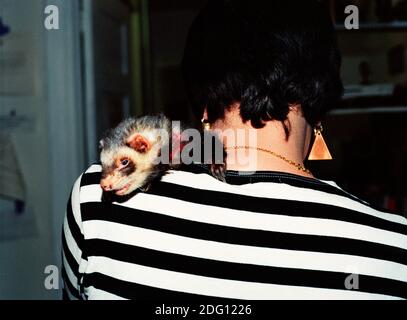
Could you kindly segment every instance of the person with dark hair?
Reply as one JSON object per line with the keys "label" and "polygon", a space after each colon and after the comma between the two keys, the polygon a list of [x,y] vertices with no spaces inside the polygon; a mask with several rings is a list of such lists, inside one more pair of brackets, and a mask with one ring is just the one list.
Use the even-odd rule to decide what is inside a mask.
{"label": "person with dark hair", "polygon": [[[101,202],[100,165],[93,165],[76,181],[69,201],[63,236],[65,298],[94,299],[225,298],[254,300],[281,299],[407,299],[407,220],[402,216],[381,211],[343,190],[335,182],[319,180],[304,164],[306,158],[326,159],[331,157],[321,136],[321,123],[326,113],[338,103],[343,91],[340,75],[341,58],[337,47],[333,24],[323,4],[316,0],[299,1],[287,0],[212,0],[204,7],[193,22],[188,35],[182,65],[188,96],[196,118],[202,121],[205,130],[216,132],[223,138],[227,155],[226,162],[225,182],[214,179],[205,164],[192,164],[166,175],[146,192],[140,192],[123,202]],[[241,155],[249,153],[248,161],[241,161]]]}
{"label": "person with dark hair", "polygon": [[313,1],[216,1],[211,1],[196,18],[189,32],[182,65],[187,90],[196,116],[202,117],[204,107],[207,107],[208,119],[211,123],[223,117],[225,111],[238,102],[243,122],[250,121],[254,128],[261,128],[270,120],[286,121],[291,106],[300,105],[304,117],[311,126],[320,121],[326,112],[337,104],[342,94],[343,89],[340,77],[340,66],[341,60],[332,23],[329,16],[325,14],[323,6]]}

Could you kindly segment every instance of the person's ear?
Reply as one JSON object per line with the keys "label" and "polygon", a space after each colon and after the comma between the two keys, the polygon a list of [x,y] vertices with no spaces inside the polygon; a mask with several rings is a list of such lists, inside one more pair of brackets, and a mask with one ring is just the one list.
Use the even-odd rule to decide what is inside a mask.
{"label": "person's ear", "polygon": [[205,105],[203,115],[202,114],[202,119],[207,120],[208,120],[208,115],[207,108]]}
{"label": "person's ear", "polygon": [[204,110],[203,115],[201,119],[201,125],[203,130],[206,131],[210,130],[211,128],[211,124],[208,120],[208,116],[207,109],[205,106]]}
{"label": "person's ear", "polygon": [[105,145],[105,143],[104,139],[101,139],[99,142],[99,149],[103,149]]}
{"label": "person's ear", "polygon": [[300,114],[302,113],[302,109],[300,104],[298,103],[292,103],[294,104],[289,104],[289,111],[293,111],[295,113]]}
{"label": "person's ear", "polygon": [[149,140],[144,136],[138,133],[136,133],[132,135],[127,139],[127,145],[136,151],[142,153],[144,153],[148,152],[151,148],[151,144]]}

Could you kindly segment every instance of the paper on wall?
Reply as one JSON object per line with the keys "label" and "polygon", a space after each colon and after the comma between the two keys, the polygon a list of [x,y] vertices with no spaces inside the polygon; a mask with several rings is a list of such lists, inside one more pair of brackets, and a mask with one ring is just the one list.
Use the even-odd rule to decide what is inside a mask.
{"label": "paper on wall", "polygon": [[26,189],[20,165],[19,165],[15,148],[12,141],[11,136],[5,133],[0,133],[0,197],[3,197],[16,200],[25,201],[26,199]]}

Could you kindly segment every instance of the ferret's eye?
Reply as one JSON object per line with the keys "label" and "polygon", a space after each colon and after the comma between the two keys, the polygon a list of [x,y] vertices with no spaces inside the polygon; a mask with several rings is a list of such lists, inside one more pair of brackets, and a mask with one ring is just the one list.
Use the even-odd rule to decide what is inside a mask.
{"label": "ferret's eye", "polygon": [[127,166],[129,164],[129,160],[127,159],[122,159],[121,162],[122,167],[123,166]]}

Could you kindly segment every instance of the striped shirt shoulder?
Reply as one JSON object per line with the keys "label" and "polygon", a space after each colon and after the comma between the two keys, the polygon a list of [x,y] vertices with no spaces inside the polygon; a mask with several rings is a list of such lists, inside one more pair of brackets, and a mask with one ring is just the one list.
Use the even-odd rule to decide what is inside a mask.
{"label": "striped shirt shoulder", "polygon": [[232,171],[227,172],[225,184],[211,177],[204,166],[195,165],[169,172],[147,192],[140,192],[125,200],[102,201],[102,191],[99,185],[101,167],[93,164],[75,183],[68,203],[63,235],[63,273],[66,297],[81,299],[130,299],[166,297],[191,299],[195,297],[245,299],[392,299],[407,298],[407,219],[401,215],[393,214],[374,208],[367,203],[348,193],[332,182],[306,178],[286,173],[261,171],[248,174]]}

